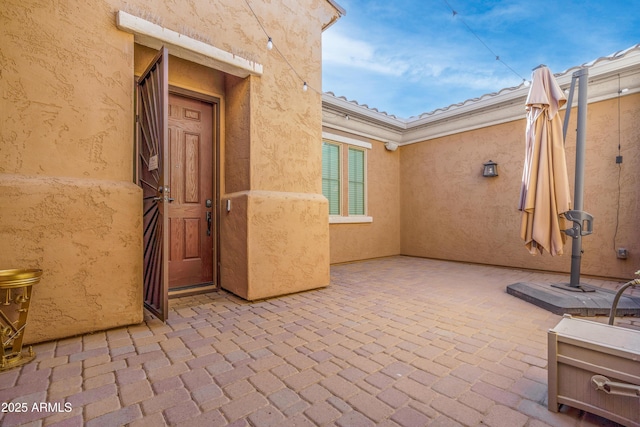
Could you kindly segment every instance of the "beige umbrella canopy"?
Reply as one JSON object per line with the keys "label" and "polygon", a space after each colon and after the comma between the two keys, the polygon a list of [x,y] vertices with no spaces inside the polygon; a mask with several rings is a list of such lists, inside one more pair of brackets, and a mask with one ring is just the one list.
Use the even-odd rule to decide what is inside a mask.
{"label": "beige umbrella canopy", "polygon": [[545,250],[553,256],[562,254],[566,236],[561,230],[565,229],[564,218],[561,214],[571,209],[571,203],[561,120],[558,113],[559,109],[566,103],[566,99],[550,70],[545,66],[540,66],[534,70],[532,82],[526,104],[527,113],[526,146],[525,160],[519,206],[522,212],[521,223],[521,237],[531,254],[542,254]]}

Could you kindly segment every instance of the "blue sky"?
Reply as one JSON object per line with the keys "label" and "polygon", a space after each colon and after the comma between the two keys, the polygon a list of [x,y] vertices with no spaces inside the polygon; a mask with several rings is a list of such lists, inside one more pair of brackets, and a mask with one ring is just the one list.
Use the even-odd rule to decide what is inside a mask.
{"label": "blue sky", "polygon": [[520,84],[523,78],[530,79],[532,68],[545,63],[553,72],[557,73],[640,43],[640,0],[623,1],[617,0],[511,0],[497,1],[447,0],[337,0],[348,13],[323,33],[323,90],[400,117],[407,118]]}

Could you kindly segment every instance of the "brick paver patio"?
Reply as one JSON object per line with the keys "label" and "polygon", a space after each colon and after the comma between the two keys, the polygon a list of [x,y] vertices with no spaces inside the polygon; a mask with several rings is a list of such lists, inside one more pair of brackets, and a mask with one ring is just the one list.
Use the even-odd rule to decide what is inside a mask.
{"label": "brick paver patio", "polygon": [[[171,300],[171,312],[166,325],[150,317],[143,324],[36,345],[37,360],[22,367],[0,373],[0,402],[13,404],[12,409],[28,407],[25,413],[0,413],[0,426],[57,426],[312,426],[317,425],[378,426],[614,426],[601,418],[567,407],[559,414],[547,411],[547,330],[557,324],[560,317],[506,294],[505,285],[521,281],[547,282],[568,280],[567,276],[405,257],[393,257],[331,267],[331,287],[248,304],[225,291]],[[590,284],[614,288],[619,283],[585,279]],[[638,329],[637,320],[624,318],[619,324]],[[33,404],[48,403],[49,407],[33,412]]]}

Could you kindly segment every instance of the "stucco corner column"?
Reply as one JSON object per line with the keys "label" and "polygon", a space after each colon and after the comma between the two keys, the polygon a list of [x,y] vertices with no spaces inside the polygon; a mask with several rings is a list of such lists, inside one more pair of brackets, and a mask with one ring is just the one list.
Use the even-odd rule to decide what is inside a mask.
{"label": "stucco corner column", "polygon": [[247,191],[227,195],[223,198],[221,217],[221,287],[247,300],[257,300],[328,286],[330,279],[329,272],[329,235],[327,199],[318,194],[259,191]]}

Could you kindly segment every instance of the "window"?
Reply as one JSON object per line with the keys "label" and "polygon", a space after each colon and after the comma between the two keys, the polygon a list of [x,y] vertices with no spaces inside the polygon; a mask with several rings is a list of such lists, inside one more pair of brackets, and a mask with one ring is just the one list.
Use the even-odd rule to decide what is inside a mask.
{"label": "window", "polygon": [[372,218],[367,216],[366,177],[366,167],[367,149],[371,149],[371,144],[363,141],[323,132],[322,155],[322,192],[329,202],[329,215],[330,223],[353,223],[372,222]]}

